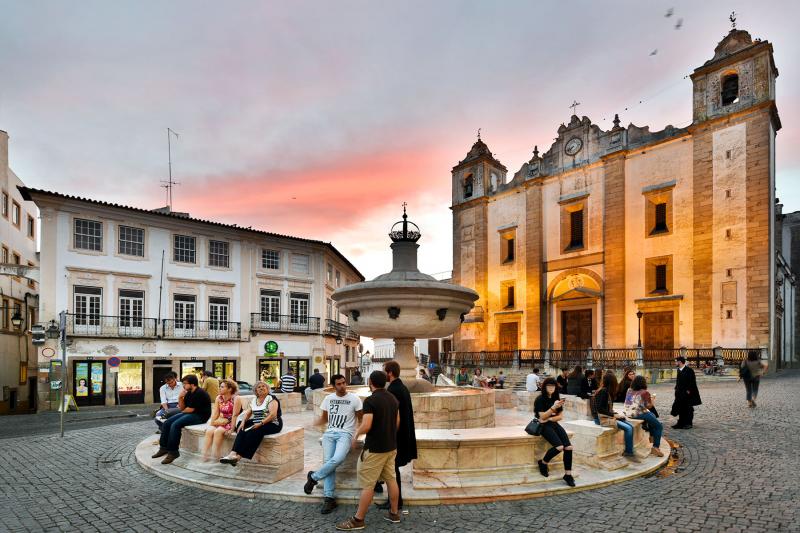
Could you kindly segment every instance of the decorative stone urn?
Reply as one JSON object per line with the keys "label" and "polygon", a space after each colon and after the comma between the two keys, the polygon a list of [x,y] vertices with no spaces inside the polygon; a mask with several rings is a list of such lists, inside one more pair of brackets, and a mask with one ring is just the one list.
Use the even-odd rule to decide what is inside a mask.
{"label": "decorative stone urn", "polygon": [[393,267],[391,272],[381,275],[370,281],[349,285],[334,292],[331,298],[337,302],[340,311],[349,315],[351,327],[363,335],[375,338],[393,338],[395,345],[395,359],[401,366],[401,378],[411,392],[426,392],[435,389],[428,381],[418,379],[417,364],[414,352],[414,343],[416,338],[438,338],[450,335],[459,327],[464,315],[471,310],[479,296],[475,291],[464,287],[439,281],[419,271],[417,265],[417,242],[422,235],[415,223],[409,221],[404,207],[403,220],[394,225],[389,234],[392,241]]}

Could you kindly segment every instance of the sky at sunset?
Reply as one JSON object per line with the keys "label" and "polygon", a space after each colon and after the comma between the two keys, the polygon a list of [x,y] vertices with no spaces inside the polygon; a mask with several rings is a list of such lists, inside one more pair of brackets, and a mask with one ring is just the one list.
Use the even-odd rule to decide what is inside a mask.
{"label": "sky at sunset", "polygon": [[10,166],[27,185],[145,208],[165,205],[161,181],[167,176],[167,126],[181,134],[173,143],[176,209],[203,218],[333,242],[369,279],[391,268],[387,231],[408,201],[410,217],[422,227],[420,268],[431,274],[451,269],[450,168],[466,155],[480,127],[485,141],[512,175],[529,158],[534,145],[546,152],[560,123],[569,121],[571,101],[581,102],[578,112],[607,130],[616,111],[623,122],[658,130],[669,124],[684,127],[691,121],[691,71],[713,56],[713,49],[729,30],[728,13],[738,12],[738,27],[773,43],[778,70],[777,103],[783,126],[777,137],[777,191],[787,211],[800,210],[800,31],[800,2],[557,1],[549,2],[409,1],[266,2],[134,1],[29,2],[0,0],[0,128],[10,133]]}

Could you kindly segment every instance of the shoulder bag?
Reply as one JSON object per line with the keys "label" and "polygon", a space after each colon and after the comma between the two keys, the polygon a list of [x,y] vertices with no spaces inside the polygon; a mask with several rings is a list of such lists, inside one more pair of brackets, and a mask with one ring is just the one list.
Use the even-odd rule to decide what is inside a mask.
{"label": "shoulder bag", "polygon": [[540,436],[542,429],[542,425],[538,418],[533,418],[527,425],[525,428],[526,433],[533,436]]}

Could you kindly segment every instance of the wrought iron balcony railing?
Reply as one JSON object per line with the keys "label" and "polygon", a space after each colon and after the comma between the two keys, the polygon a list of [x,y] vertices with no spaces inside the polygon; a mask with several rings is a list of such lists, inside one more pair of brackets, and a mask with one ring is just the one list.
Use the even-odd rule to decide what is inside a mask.
{"label": "wrought iron balcony railing", "polygon": [[252,331],[267,331],[310,334],[320,334],[320,319],[317,317],[313,317],[302,315],[285,315],[266,313],[252,313],[250,326]]}
{"label": "wrought iron balcony railing", "polygon": [[162,321],[162,336],[166,339],[191,339],[214,340],[241,340],[241,324],[237,322],[188,320],[166,319]]}
{"label": "wrought iron balcony railing", "polygon": [[360,339],[360,335],[347,325],[331,319],[326,319],[325,324],[325,329],[324,334],[338,336],[349,339],[356,340]]}
{"label": "wrought iron balcony railing", "polygon": [[157,334],[157,319],[132,316],[113,316],[89,314],[80,314],[68,313],[66,321],[67,335],[75,336],[119,338],[155,338]]}

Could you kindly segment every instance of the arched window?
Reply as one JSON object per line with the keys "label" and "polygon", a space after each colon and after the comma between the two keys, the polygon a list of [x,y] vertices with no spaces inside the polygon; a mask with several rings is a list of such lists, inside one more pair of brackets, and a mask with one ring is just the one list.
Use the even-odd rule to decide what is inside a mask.
{"label": "arched window", "polygon": [[726,106],[738,102],[738,74],[730,74],[723,77],[721,85],[722,85],[721,94],[721,102],[723,106]]}
{"label": "arched window", "polygon": [[472,174],[468,174],[464,181],[464,198],[470,198],[473,194],[473,185],[474,179]]}

